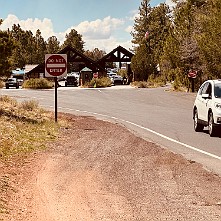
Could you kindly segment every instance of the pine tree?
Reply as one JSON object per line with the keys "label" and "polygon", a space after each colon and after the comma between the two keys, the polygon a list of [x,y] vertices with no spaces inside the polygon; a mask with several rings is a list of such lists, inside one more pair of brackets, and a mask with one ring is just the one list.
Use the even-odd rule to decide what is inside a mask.
{"label": "pine tree", "polygon": [[74,29],[72,29],[69,34],[66,34],[66,39],[63,44],[62,47],[63,48],[67,46],[70,46],[83,53],[84,51],[84,43],[82,39],[82,35],[78,34],[78,32]]}
{"label": "pine tree", "polygon": [[49,37],[47,41],[47,53],[50,54],[57,53],[60,49],[60,43],[56,37],[57,36],[51,36],[53,37]]}

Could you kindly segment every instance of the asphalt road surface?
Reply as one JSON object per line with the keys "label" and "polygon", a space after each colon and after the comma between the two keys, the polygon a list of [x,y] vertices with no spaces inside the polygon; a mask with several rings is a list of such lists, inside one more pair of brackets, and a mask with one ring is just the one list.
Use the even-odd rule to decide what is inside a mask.
{"label": "asphalt road surface", "polygon": [[[172,151],[183,155],[188,159],[201,163],[208,169],[216,173],[221,175],[221,137],[210,137],[206,127],[202,133],[196,133],[193,129],[192,110],[195,94],[179,92],[170,92],[168,87],[149,89],[139,89],[128,86],[113,86],[115,87],[100,89],[87,89],[68,87],[62,87],[58,88],[58,111],[80,115],[88,115],[121,124],[125,126],[139,136],[145,139],[155,142]],[[54,111],[54,89],[50,90],[0,89],[0,95],[8,95],[14,97],[19,100],[33,99],[39,101],[40,105]]]}

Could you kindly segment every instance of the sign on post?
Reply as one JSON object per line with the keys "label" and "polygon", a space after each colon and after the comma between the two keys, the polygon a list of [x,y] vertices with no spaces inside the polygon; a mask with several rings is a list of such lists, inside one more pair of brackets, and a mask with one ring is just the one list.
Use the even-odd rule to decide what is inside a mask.
{"label": "sign on post", "polygon": [[45,57],[45,77],[54,77],[55,87],[55,122],[57,122],[57,90],[58,84],[57,77],[63,77],[67,75],[67,54],[46,54]]}
{"label": "sign on post", "polygon": [[67,74],[67,54],[46,54],[45,57],[45,77],[55,77],[66,76]]}

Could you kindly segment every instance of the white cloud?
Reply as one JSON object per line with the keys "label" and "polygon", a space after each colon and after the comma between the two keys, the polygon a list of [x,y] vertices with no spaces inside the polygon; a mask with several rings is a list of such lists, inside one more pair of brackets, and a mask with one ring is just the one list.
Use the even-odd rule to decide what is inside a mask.
{"label": "white cloud", "polygon": [[103,50],[107,53],[108,53],[114,49],[115,48],[119,46],[119,45],[129,50],[131,47],[132,49],[132,45],[130,40],[126,41],[117,41],[119,40],[113,37],[108,38],[110,39],[103,39],[102,41],[98,40],[89,40],[87,41],[85,46],[86,46],[85,50],[91,50],[95,48],[100,48],[98,49]]}
{"label": "white cloud", "polygon": [[90,21],[85,21],[81,23],[78,26],[72,27],[76,30],[86,39],[107,39],[111,37],[113,31],[114,31],[120,27],[124,24],[124,21],[120,19],[112,18],[109,16],[102,20],[98,19],[94,21],[88,22]]}
{"label": "white cloud", "polygon": [[172,2],[172,0],[166,0],[165,3],[171,7],[169,8],[175,7],[176,3]]}
{"label": "white cloud", "polygon": [[14,24],[19,24],[23,30],[31,30],[34,36],[38,28],[41,32],[43,37],[47,40],[47,38],[53,35],[54,35],[53,26],[53,25],[50,19],[46,18],[45,18],[42,20],[35,18],[36,19],[29,18],[26,20],[19,20],[19,18],[14,15],[10,14],[9,14],[0,27],[3,30],[11,29]]}
{"label": "white cloud", "polygon": [[128,26],[128,28],[123,27],[125,23],[125,21],[121,19],[113,18],[109,16],[103,19],[98,19],[94,21],[86,21],[82,22],[78,25],[69,28],[63,32],[55,33],[53,29],[53,24],[51,20],[47,18],[41,20],[37,18],[34,19],[30,18],[26,20],[20,20],[15,15],[9,14],[7,18],[3,22],[3,23],[0,27],[0,29],[4,30],[11,29],[14,24],[19,24],[23,30],[31,30],[34,36],[38,28],[41,32],[41,33],[45,40],[52,36],[56,36],[58,40],[62,43],[65,39],[65,35],[69,33],[73,29],[77,30],[83,37],[83,40],[86,42],[85,47],[86,51],[88,48],[89,50],[97,48],[104,50],[107,52],[112,50],[116,47],[120,45],[128,49],[132,47],[130,41],[120,41],[114,36],[120,29],[129,33],[132,27],[133,26]]}
{"label": "white cloud", "polygon": [[131,33],[133,30],[133,26],[129,25],[131,26],[128,26],[125,30],[126,32]]}

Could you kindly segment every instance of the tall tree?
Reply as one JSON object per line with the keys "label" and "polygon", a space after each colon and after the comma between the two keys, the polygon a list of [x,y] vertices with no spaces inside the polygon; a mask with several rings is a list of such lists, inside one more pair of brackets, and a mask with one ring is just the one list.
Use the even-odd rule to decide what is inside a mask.
{"label": "tall tree", "polygon": [[20,25],[19,24],[17,25],[14,24],[12,27],[11,33],[10,33],[15,45],[15,49],[13,50],[12,61],[13,68],[20,67],[18,68],[22,68],[25,66],[26,62],[26,55],[25,48],[27,44],[27,39],[25,33],[25,31],[21,29]]}
{"label": "tall tree", "polygon": [[149,3],[149,0],[142,0],[141,5],[139,8],[139,14],[135,19],[134,28],[133,26],[134,31],[131,33],[132,37],[133,37],[132,42],[134,45],[135,56],[133,58],[131,62],[131,67],[132,69],[135,73],[135,78],[138,80],[147,80],[148,78],[151,63],[150,48],[147,44],[145,36],[148,30],[149,19],[149,15],[151,11],[151,7]]}
{"label": "tall tree", "polygon": [[57,38],[56,36],[51,36],[53,37],[49,37],[47,41],[47,53],[50,54],[57,53],[60,49],[60,43]]}
{"label": "tall tree", "polygon": [[[14,45],[12,39],[10,37],[9,33],[5,31],[1,31],[0,29],[0,77],[3,76],[9,76],[10,74],[10,65],[11,67],[10,61],[10,57],[12,54],[13,48],[14,50]],[[0,25],[1,23],[3,21],[0,21]]]}
{"label": "tall tree", "polygon": [[221,78],[221,24],[221,1],[219,0],[210,0],[203,4],[204,13],[199,17],[199,18],[202,28],[202,33],[197,39],[199,43],[199,46],[203,55],[203,59],[205,70],[206,71],[208,72],[208,76],[211,77],[217,78]]}
{"label": "tall tree", "polygon": [[[139,9],[139,16],[135,20],[134,28],[134,32],[132,32],[133,39],[132,41],[135,45],[135,55],[132,61],[132,66],[131,64],[132,69],[136,68],[136,72],[139,70],[138,76],[140,76],[140,80],[147,80],[150,75],[154,73],[154,75],[158,73],[157,68],[159,66],[160,58],[161,54],[162,56],[164,42],[165,42],[169,33],[169,28],[171,24],[169,13],[170,13],[169,7],[165,4],[161,4],[157,7],[151,8],[148,0],[143,0]],[[142,67],[138,67],[139,64]]]}
{"label": "tall tree", "polygon": [[67,46],[70,46],[83,53],[84,51],[84,41],[82,39],[82,35],[78,33],[75,29],[72,29],[68,35],[67,33],[65,37],[66,39],[63,44],[62,47],[63,48]]}
{"label": "tall tree", "polygon": [[149,15],[151,11],[151,7],[149,3],[151,1],[149,0],[142,0],[141,5],[139,8],[139,14],[135,19],[133,28],[134,30],[131,34],[133,38],[132,41],[133,44],[135,44],[135,47],[143,43],[144,42],[144,38],[145,34],[148,30],[149,25]]}
{"label": "tall tree", "polygon": [[41,31],[39,29],[36,31],[35,40],[35,44],[36,50],[34,56],[34,63],[36,64],[43,63],[45,59],[45,55],[47,51],[46,45],[46,41],[45,43],[44,39],[41,34]]}

